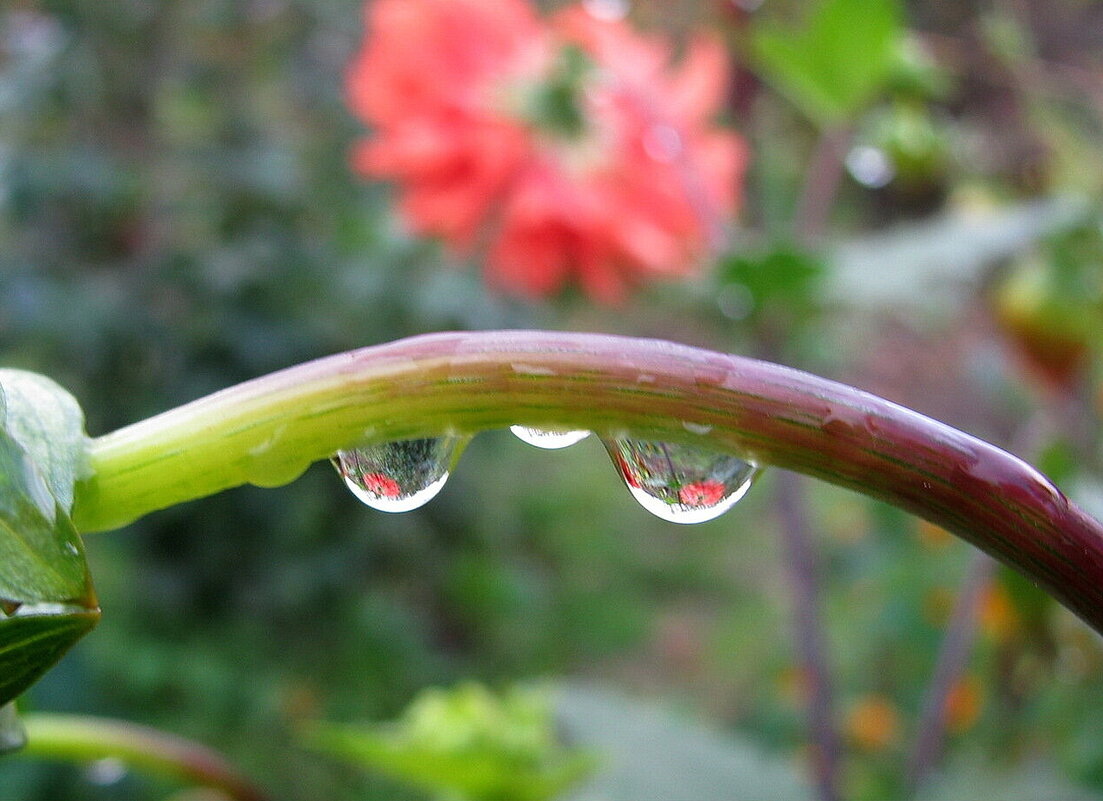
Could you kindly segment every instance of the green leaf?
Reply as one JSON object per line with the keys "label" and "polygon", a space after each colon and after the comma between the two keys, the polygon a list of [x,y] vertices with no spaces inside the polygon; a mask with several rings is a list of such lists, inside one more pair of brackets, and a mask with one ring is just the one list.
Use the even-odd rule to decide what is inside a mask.
{"label": "green leaf", "polygon": [[10,701],[40,677],[98,620],[99,612],[87,567],[82,541],[69,516],[76,481],[82,476],[85,448],[82,412],[74,399],[49,379],[22,371],[0,370],[0,706]]}
{"label": "green leaf", "polygon": [[0,395],[6,400],[6,411],[0,402],[0,424],[29,455],[40,471],[54,497],[67,513],[72,510],[74,483],[86,475],[84,419],[82,410],[75,398],[49,378],[32,372],[10,369],[0,369]]}
{"label": "green leaf", "polygon": [[823,0],[804,29],[796,30],[764,24],[754,30],[751,41],[752,53],[765,79],[791,100],[809,117],[825,128],[850,120],[887,84],[905,35],[898,0]]}
{"label": "green leaf", "polygon": [[66,511],[56,500],[42,474],[23,448],[4,430],[0,428],[0,599],[18,603],[78,603],[85,606],[95,606],[94,597],[85,562],[83,544]]}
{"label": "green leaf", "polygon": [[44,610],[44,614],[26,614],[0,620],[0,704],[6,703],[22,693],[59,660],[69,648],[95,625],[100,617],[98,609],[69,608]]}
{"label": "green leaf", "polygon": [[16,603],[74,603],[93,609],[95,600],[85,562],[83,544],[70,519],[75,483],[84,474],[85,442],[82,411],[74,398],[46,377],[22,371],[0,369],[0,599]]}
{"label": "green leaf", "polygon": [[588,753],[563,747],[556,738],[549,701],[543,692],[518,687],[497,697],[478,684],[467,684],[450,691],[430,689],[418,697],[400,720],[392,724],[358,725],[317,724],[309,738],[311,745],[354,763],[430,790],[473,801],[544,801],[558,796],[590,771],[593,762]]}

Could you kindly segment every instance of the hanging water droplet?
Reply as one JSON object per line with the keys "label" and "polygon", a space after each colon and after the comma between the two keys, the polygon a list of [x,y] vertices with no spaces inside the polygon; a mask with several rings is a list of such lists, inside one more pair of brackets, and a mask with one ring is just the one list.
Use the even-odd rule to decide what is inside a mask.
{"label": "hanging water droplet", "polygon": [[404,512],[419,508],[438,494],[446,482],[468,439],[464,437],[445,436],[433,438],[402,440],[339,451],[332,461],[349,488],[358,499],[375,509],[388,512]]}
{"label": "hanging water droplet", "polygon": [[11,752],[22,748],[26,743],[26,733],[17,713],[14,701],[0,707],[0,754]]}
{"label": "hanging water droplet", "polygon": [[127,762],[115,757],[106,757],[87,764],[84,772],[85,778],[91,784],[104,787],[119,783],[127,776],[128,770]]}
{"label": "hanging water droplet", "polygon": [[12,616],[19,610],[22,604],[18,602],[0,598],[0,613],[7,616]]}
{"label": "hanging water droplet", "polygon": [[729,509],[744,496],[753,481],[757,469],[753,464],[731,455],[678,444],[630,439],[602,440],[630,492],[646,510],[667,521],[686,524],[704,522],[717,517]]}
{"label": "hanging water droplet", "polygon": [[591,432],[584,430],[570,430],[564,431],[548,430],[515,425],[510,427],[510,431],[518,438],[526,443],[540,448],[552,450],[566,448],[588,437]]}

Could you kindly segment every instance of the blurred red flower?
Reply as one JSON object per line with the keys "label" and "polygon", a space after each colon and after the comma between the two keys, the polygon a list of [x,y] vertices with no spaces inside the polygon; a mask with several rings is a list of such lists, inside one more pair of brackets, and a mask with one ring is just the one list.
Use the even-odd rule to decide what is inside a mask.
{"label": "blurred red flower", "polygon": [[574,281],[597,300],[616,301],[633,285],[648,278],[692,275],[719,237],[725,220],[734,213],[746,154],[741,139],[710,124],[722,104],[727,75],[726,55],[718,41],[702,37],[693,40],[677,65],[666,42],[634,33],[623,21],[593,15],[583,6],[569,8],[544,22],[524,0],[375,0],[367,6],[369,39],[348,70],[348,95],[352,109],[374,128],[374,135],[355,150],[354,166],[368,176],[393,180],[399,187],[399,211],[416,233],[439,236],[460,255],[486,247],[488,279],[495,285],[526,296],[544,296]]}

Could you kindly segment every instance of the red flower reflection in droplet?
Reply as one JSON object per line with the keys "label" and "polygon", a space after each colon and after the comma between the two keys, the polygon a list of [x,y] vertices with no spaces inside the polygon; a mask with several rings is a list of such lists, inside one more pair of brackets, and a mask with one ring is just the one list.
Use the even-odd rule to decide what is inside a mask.
{"label": "red flower reflection in droplet", "polygon": [[387,498],[395,498],[401,495],[401,489],[398,483],[393,479],[381,473],[376,472],[362,475],[359,482],[364,490],[378,497]]}
{"label": "red flower reflection in droplet", "polygon": [[726,488],[722,482],[713,480],[706,480],[687,484],[679,490],[679,500],[683,505],[693,507],[712,507],[724,499]]}
{"label": "red flower reflection in droplet", "polygon": [[393,180],[399,188],[399,211],[415,232],[439,236],[458,254],[486,247],[488,280],[504,289],[527,296],[545,296],[574,281],[596,300],[615,301],[643,279],[692,275],[714,244],[724,222],[735,210],[745,155],[741,139],[710,124],[722,104],[727,74],[726,55],[718,42],[700,37],[690,43],[682,60],[672,66],[670,47],[660,39],[640,37],[621,21],[600,19],[575,6],[543,22],[523,0],[377,0],[368,6],[369,41],[350,68],[348,83],[351,108],[374,127],[374,136],[356,150],[353,164],[366,175]]}

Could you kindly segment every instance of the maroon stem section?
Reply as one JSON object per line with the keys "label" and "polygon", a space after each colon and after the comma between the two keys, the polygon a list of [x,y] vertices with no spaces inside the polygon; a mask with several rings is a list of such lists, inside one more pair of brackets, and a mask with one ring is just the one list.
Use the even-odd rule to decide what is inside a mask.
{"label": "maroon stem section", "polygon": [[[1103,632],[1103,526],[1069,501],[1049,480],[1017,457],[958,430],[861,390],[778,365],[659,341],[577,333],[511,331],[434,334],[332,356],[248,382],[96,440],[92,452],[102,466],[131,461],[126,470],[102,468],[87,488],[90,520],[108,503],[121,502],[124,486],[160,481],[163,489],[196,465],[225,465],[229,454],[276,430],[284,433],[256,464],[292,449],[306,459],[320,459],[360,438],[369,427],[378,437],[396,438],[433,435],[444,427],[471,432],[513,424],[593,429],[599,433],[666,440],[735,453],[756,462],[794,470],[886,501],[946,528],[1030,577],[1096,629]],[[193,498],[250,480],[245,461],[237,473],[224,468],[212,479],[183,488]],[[168,505],[161,494],[135,515]],[[126,455],[137,446],[144,451],[141,463]]]}

